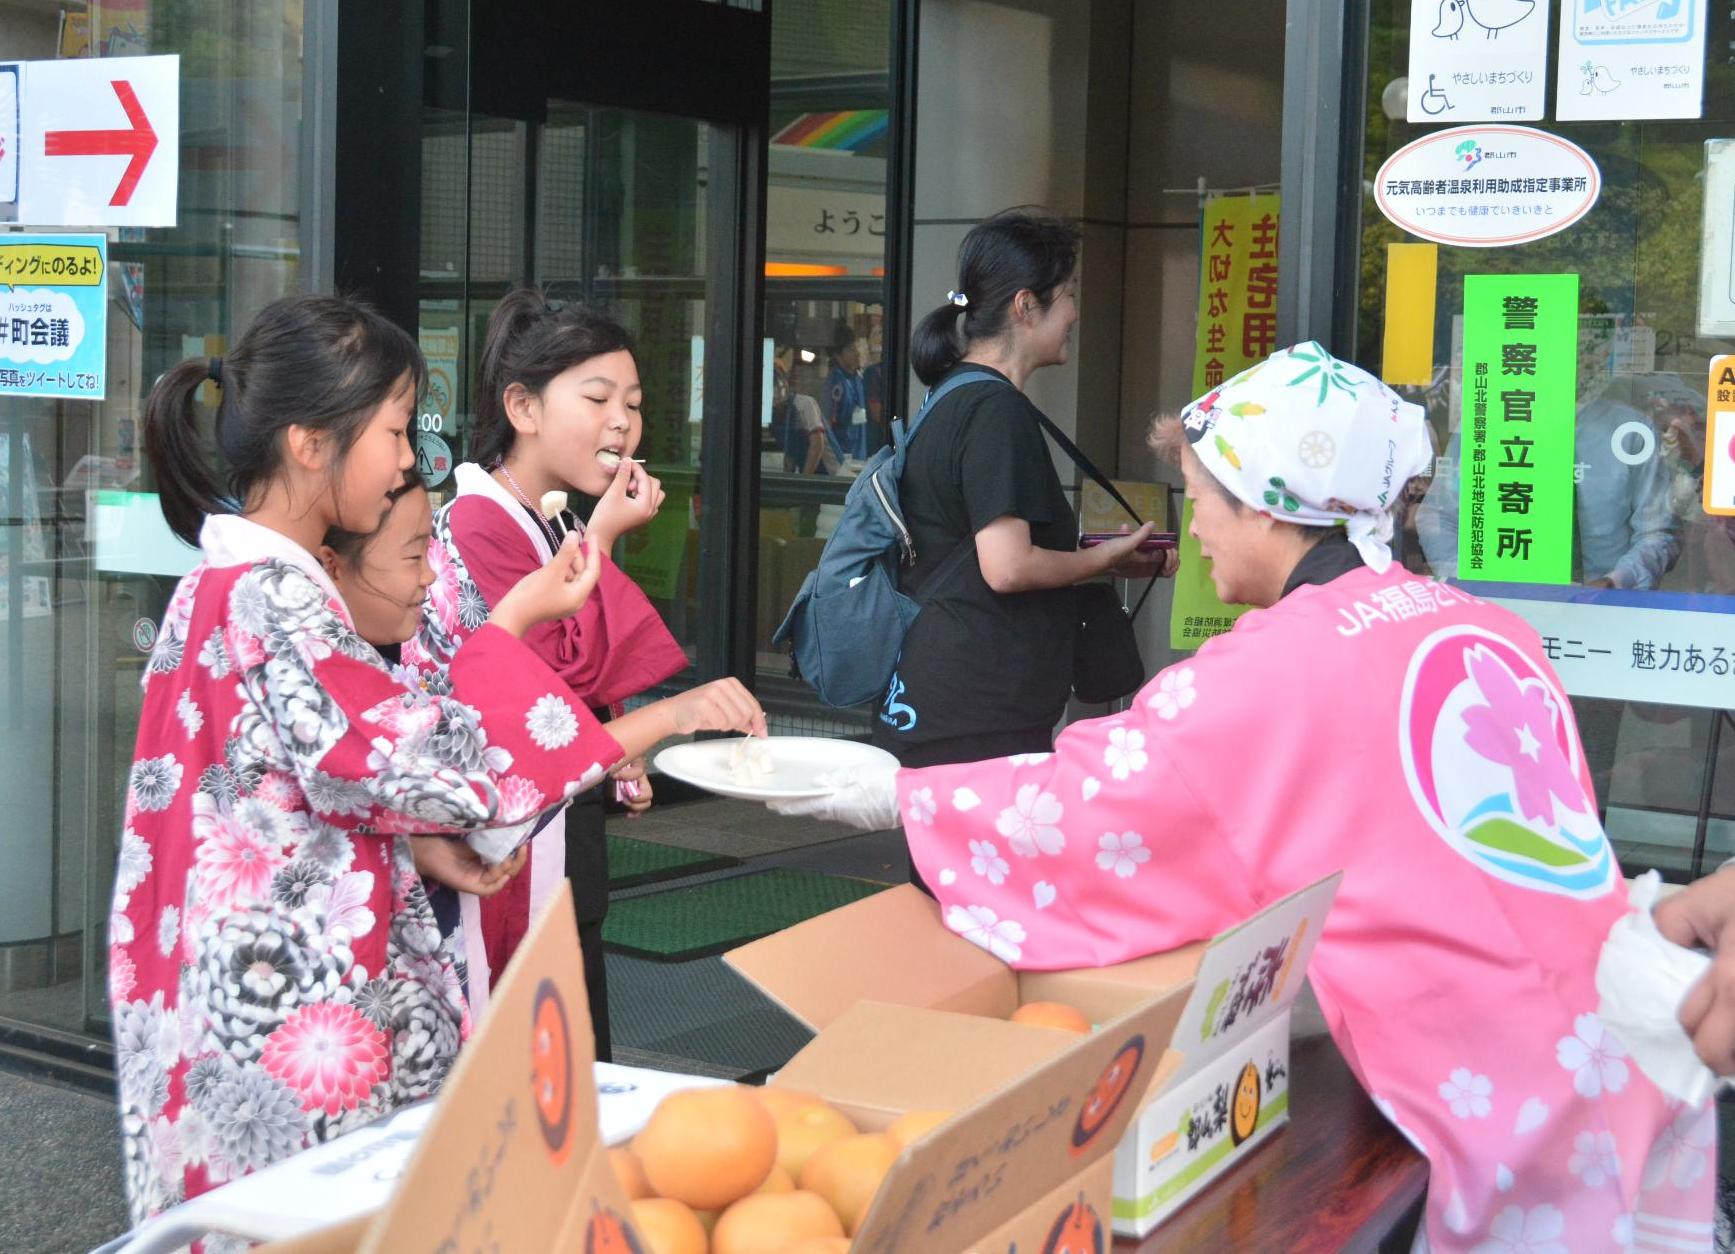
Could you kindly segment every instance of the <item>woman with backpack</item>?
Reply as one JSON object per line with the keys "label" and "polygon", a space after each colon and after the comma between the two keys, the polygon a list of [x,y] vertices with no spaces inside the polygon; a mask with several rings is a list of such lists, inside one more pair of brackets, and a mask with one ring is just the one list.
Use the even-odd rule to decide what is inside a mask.
{"label": "woman with backpack", "polygon": [[1076,312],[1078,231],[1065,221],[1016,208],[996,215],[970,231],[960,248],[958,288],[917,326],[912,341],[912,368],[931,391],[967,370],[990,376],[958,387],[936,401],[909,449],[898,488],[917,558],[901,578],[901,591],[921,602],[876,722],[874,742],[912,768],[1049,750],[1071,688],[1076,620],[1073,585],[1108,574],[1135,579],[1172,571],[1163,558],[1137,553],[1151,526],[1095,548],[1080,550],[1076,519],[1052,463],[1039,412],[1024,390],[1035,371],[1067,361]]}

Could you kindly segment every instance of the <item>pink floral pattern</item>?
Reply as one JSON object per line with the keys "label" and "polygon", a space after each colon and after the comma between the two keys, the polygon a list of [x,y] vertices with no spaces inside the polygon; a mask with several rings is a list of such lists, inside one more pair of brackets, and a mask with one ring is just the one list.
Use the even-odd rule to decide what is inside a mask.
{"label": "pink floral pattern", "polygon": [[[1572,766],[1578,735],[1537,634],[1511,613],[1455,590],[1424,583],[1396,564],[1383,576],[1364,568],[1247,614],[1188,661],[1154,678],[1121,715],[1069,724],[1046,760],[999,759],[900,771],[897,784],[904,814],[926,793],[942,800],[929,824],[906,823],[904,837],[949,929],[1019,969],[1042,971],[1117,964],[1212,937],[1325,876],[1344,873],[1306,974],[1347,1059],[1388,1116],[1431,1161],[1426,1240],[1435,1254],[1550,1254],[1608,1249],[1622,1219],[1639,1248],[1710,1248],[1715,1178],[1715,1111],[1678,1109],[1631,1063],[1624,1045],[1597,1017],[1596,957],[1625,900],[1611,887],[1569,896],[1495,873],[1494,860],[1525,855],[1494,847],[1486,861],[1462,856],[1407,773],[1469,767],[1491,777],[1495,805],[1558,825],[1578,848],[1599,837],[1585,772]],[[1402,595],[1431,608],[1346,635],[1338,629],[1357,607]],[[1415,702],[1414,665],[1441,658],[1440,684],[1451,700]],[[1416,752],[1451,740],[1461,759]]]}
{"label": "pink floral pattern", "polygon": [[619,761],[619,745],[587,715],[571,745],[544,751],[523,730],[527,711],[558,681],[522,643],[495,628],[475,633],[434,686],[405,688],[358,635],[312,559],[275,534],[236,517],[208,519],[204,537],[231,560],[195,569],[174,595],[174,634],[198,647],[158,648],[148,668],[110,921],[109,976],[128,1199],[134,1222],[439,1089],[469,1025],[452,946],[442,940],[412,861],[409,834],[454,834],[500,822],[503,760],[512,767],[520,804],[532,791],[558,799],[589,763]]}
{"label": "pink floral pattern", "polygon": [[303,1107],[333,1115],[360,1105],[387,1074],[389,1054],[384,1033],[349,1004],[321,1002],[303,1006],[291,1014],[267,1040],[259,1058],[264,1069],[284,1082],[301,1098]]}
{"label": "pink floral pattern", "polygon": [[1500,658],[1486,648],[1476,648],[1467,660],[1467,668],[1485,703],[1465,710],[1466,744],[1480,756],[1512,770],[1518,807],[1526,819],[1552,823],[1556,801],[1573,811],[1585,812],[1586,804],[1583,788],[1556,739],[1560,715],[1546,693],[1536,686],[1523,686]]}

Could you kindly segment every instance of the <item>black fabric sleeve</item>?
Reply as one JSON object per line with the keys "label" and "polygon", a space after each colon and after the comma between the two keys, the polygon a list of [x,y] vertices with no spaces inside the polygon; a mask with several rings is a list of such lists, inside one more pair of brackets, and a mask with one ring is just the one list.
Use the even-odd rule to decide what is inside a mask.
{"label": "black fabric sleeve", "polygon": [[1047,445],[1028,400],[1014,391],[997,389],[998,395],[984,398],[972,416],[960,444],[959,467],[961,478],[959,486],[972,534],[996,519],[1010,514],[1036,525],[1053,521],[1053,503],[1057,484]]}

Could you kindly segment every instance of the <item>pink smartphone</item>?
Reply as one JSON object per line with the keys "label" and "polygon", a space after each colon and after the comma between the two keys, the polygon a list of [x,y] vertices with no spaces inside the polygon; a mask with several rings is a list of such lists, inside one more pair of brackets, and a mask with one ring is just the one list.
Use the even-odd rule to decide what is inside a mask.
{"label": "pink smartphone", "polygon": [[[1138,551],[1142,553],[1159,552],[1176,548],[1178,544],[1178,534],[1170,532],[1154,532],[1138,545]],[[1127,533],[1115,532],[1085,532],[1080,535],[1079,548],[1090,548],[1107,542],[1124,538]]]}

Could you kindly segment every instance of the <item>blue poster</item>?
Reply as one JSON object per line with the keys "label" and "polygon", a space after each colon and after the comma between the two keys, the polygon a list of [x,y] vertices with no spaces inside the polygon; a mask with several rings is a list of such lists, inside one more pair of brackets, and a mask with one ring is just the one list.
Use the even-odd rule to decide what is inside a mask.
{"label": "blue poster", "polygon": [[0,235],[0,398],[32,396],[87,400],[104,400],[106,385],[106,322],[108,302],[106,238],[103,234]]}

